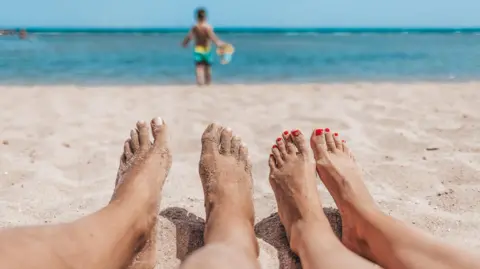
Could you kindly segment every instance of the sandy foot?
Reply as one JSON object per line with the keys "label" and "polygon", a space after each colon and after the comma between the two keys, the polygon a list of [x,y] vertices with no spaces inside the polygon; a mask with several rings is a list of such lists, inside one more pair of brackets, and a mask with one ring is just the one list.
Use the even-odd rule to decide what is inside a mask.
{"label": "sandy foot", "polygon": [[228,128],[224,128],[216,124],[209,124],[202,137],[202,151],[199,166],[199,172],[204,190],[206,215],[205,244],[216,242],[226,242],[240,248],[251,255],[258,257],[258,246],[254,232],[254,214],[252,188],[251,164],[248,155],[248,150],[239,137],[232,135],[232,131]]}
{"label": "sandy foot", "polygon": [[[165,136],[166,128],[160,117],[152,120],[151,124],[152,134],[154,138],[154,143],[151,142],[148,128],[144,121],[137,122],[136,129],[130,131],[130,138],[125,141],[123,152],[121,156],[115,186],[115,191],[112,197],[112,202],[118,199],[117,195],[117,190],[131,178],[126,175],[131,169],[133,165],[136,165],[147,160],[153,155],[156,161],[160,161],[156,173],[164,173],[169,170],[171,163],[171,157],[168,149],[166,146]],[[160,199],[157,199],[156,210],[152,212],[155,217],[155,222],[146,236],[146,241],[136,250],[137,254],[129,267],[131,269],[150,269],[155,267],[156,261],[156,217],[160,203]],[[164,180],[157,182],[157,192],[160,193]],[[152,179],[157,179],[159,176],[153,176]]]}

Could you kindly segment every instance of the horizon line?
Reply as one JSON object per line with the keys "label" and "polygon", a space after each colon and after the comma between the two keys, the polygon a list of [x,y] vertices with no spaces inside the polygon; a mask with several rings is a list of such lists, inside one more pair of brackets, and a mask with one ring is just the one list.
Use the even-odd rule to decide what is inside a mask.
{"label": "horizon line", "polygon": [[[406,32],[419,33],[471,33],[480,32],[480,26],[470,27],[237,27],[239,26],[231,27],[224,26],[222,27],[215,27],[215,31],[221,33],[309,33],[402,33]],[[188,31],[191,27],[77,27],[79,26],[57,27],[25,26],[27,27],[0,27],[0,30],[17,30],[24,29],[28,32],[37,33],[99,33],[179,33]]]}

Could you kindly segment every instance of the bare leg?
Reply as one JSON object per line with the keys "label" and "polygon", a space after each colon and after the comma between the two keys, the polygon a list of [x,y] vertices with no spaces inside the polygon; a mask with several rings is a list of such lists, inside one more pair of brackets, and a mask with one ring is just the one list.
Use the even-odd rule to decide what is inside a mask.
{"label": "bare leg", "polygon": [[152,229],[156,222],[161,190],[171,165],[171,158],[166,141],[166,126],[160,118],[151,122],[154,139],[154,143],[150,143],[148,128],[144,122],[138,122],[139,149],[132,158],[133,163],[124,174],[117,178],[117,185],[111,201],[106,207],[95,213],[68,224],[51,225],[6,229],[0,230],[0,268],[34,268],[38,269],[83,268],[101,269],[108,268],[125,268],[131,263],[137,251],[143,248]]}
{"label": "bare leg", "polygon": [[204,236],[205,246],[194,253],[182,264],[181,268],[260,268],[257,261],[258,253],[258,246],[254,231],[254,214],[252,194],[252,187],[251,166],[248,156],[247,148],[241,142],[240,138],[233,136],[231,130],[223,128],[215,124],[210,124],[202,135],[202,150],[199,167],[199,171],[205,195],[206,221],[206,227]]}
{"label": "bare leg", "polygon": [[306,142],[302,133],[295,129],[291,134],[284,132],[283,137],[278,138],[272,149],[272,154],[269,159],[270,173],[269,179],[277,201],[280,219],[285,228],[292,251],[299,255],[302,267],[307,269],[338,268],[374,268],[376,265],[366,260],[347,249],[334,234],[323,211],[317,189],[314,168],[310,162],[310,158]]}
{"label": "bare leg", "polygon": [[[115,184],[116,187],[118,185],[123,181],[125,173],[127,172],[134,162],[136,157],[137,159],[140,151],[139,128],[136,129],[132,129],[130,133],[130,138],[125,141],[124,146],[124,150],[120,158],[120,162],[117,174],[117,178]],[[151,269],[155,267],[156,263],[156,225],[153,226],[148,235],[144,246],[140,249],[138,251],[132,262],[128,268],[131,269]],[[112,196],[112,201],[114,201],[114,196]]]}
{"label": "bare leg", "polygon": [[382,213],[378,208],[363,182],[361,172],[346,144],[338,138],[338,134],[332,134],[328,128],[315,130],[311,138],[311,144],[316,162],[316,169],[321,179],[332,195],[342,215],[343,231],[343,243],[351,250],[373,261],[386,268],[405,268],[409,269],[432,268],[449,268],[454,269],[480,268],[479,259],[466,251],[458,249],[441,242],[428,234]]}
{"label": "bare leg", "polygon": [[205,79],[205,83],[206,85],[210,85],[211,83],[211,66],[207,65],[205,65],[204,69]]}
{"label": "bare leg", "polygon": [[205,84],[205,65],[203,64],[196,64],[196,81],[198,86],[201,86]]}

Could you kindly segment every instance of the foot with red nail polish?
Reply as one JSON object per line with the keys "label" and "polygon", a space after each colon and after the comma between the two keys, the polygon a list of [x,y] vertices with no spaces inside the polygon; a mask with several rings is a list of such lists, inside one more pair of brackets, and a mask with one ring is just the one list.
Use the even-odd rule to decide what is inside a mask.
{"label": "foot with red nail polish", "polygon": [[293,130],[290,137],[285,135],[281,138],[276,140],[276,145],[272,149],[272,153],[269,160],[270,171],[269,180],[274,191],[278,206],[278,210],[281,221],[286,230],[287,236],[290,240],[290,245],[293,251],[298,251],[298,246],[295,235],[299,228],[297,224],[310,220],[317,222],[325,219],[316,186],[315,171],[310,160],[309,151],[304,137],[299,130]]}
{"label": "foot with red nail polish", "polygon": [[318,175],[333,197],[341,213],[343,229],[342,238],[343,243],[350,249],[358,253],[363,253],[360,237],[362,230],[360,218],[361,212],[367,210],[378,210],[376,205],[368,191],[364,183],[360,167],[357,164],[350,150],[339,137],[338,133],[332,134],[327,127],[323,133],[320,129],[315,130],[312,134],[310,142],[316,163],[316,168]]}
{"label": "foot with red nail polish", "polygon": [[303,134],[298,130],[292,130],[289,136],[284,135],[283,139],[277,140],[276,145],[272,150],[269,160],[270,171],[269,180],[275,195],[280,219],[285,229],[291,250],[299,256],[303,268],[373,268],[371,263],[350,251],[340,242],[334,233],[323,210],[317,188],[317,184],[315,176],[315,169],[310,160],[309,151]]}

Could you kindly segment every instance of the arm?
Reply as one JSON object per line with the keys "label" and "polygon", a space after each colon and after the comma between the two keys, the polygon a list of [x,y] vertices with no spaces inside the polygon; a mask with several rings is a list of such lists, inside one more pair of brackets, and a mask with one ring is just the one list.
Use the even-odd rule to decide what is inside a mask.
{"label": "arm", "polygon": [[213,30],[213,28],[209,27],[208,30],[209,35],[210,39],[214,42],[217,47],[220,46],[224,45],[226,43],[224,42],[218,38]]}
{"label": "arm", "polygon": [[193,37],[193,27],[185,37],[182,42],[182,46],[185,47],[187,47],[189,43]]}

